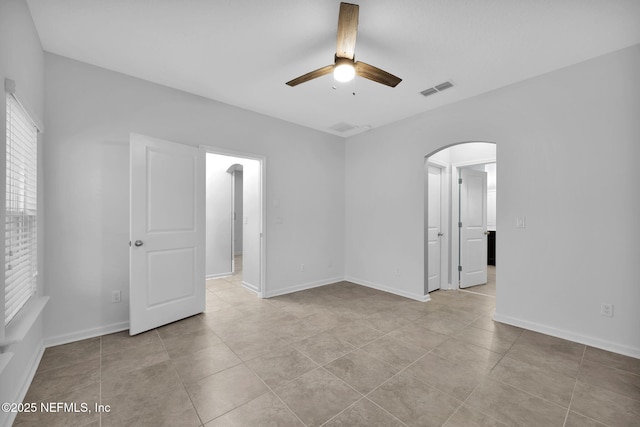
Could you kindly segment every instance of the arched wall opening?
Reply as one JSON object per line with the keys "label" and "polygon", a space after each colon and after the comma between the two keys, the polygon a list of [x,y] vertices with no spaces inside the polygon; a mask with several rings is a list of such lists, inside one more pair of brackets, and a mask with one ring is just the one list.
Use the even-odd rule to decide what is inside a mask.
{"label": "arched wall opening", "polygon": [[[447,290],[465,288],[483,294],[496,296],[495,251],[497,228],[496,220],[497,204],[497,165],[496,144],[491,142],[464,141],[447,145],[425,156],[424,169],[425,192],[424,221],[424,295],[439,289]],[[460,179],[464,173],[466,178],[463,184]]]}

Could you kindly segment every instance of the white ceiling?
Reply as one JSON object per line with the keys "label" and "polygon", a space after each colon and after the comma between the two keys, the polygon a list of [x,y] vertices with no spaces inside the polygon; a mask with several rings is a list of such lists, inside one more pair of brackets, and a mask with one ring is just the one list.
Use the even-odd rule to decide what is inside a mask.
{"label": "white ceiling", "polygon": [[[626,47],[640,43],[640,0],[359,0],[360,15],[355,57],[404,79],[395,89],[360,78],[346,84],[338,84],[328,75],[293,88],[284,84],[295,77],[333,62],[339,4],[337,0],[27,0],[45,51],[57,54],[337,135],[347,136],[396,121],[425,111]],[[427,98],[418,92],[450,79],[456,87]],[[342,133],[330,130],[330,126],[342,122],[357,126],[354,130]]]}

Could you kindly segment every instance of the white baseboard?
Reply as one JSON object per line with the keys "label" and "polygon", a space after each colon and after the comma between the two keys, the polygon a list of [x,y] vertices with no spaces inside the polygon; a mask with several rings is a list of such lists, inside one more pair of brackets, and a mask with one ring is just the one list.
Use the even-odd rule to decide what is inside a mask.
{"label": "white baseboard", "polygon": [[425,302],[430,300],[429,294],[423,295],[410,293],[399,289],[357,278],[350,276],[345,276],[344,280],[360,285],[368,287],[390,293],[404,297],[419,301]]}
{"label": "white baseboard", "polygon": [[636,348],[600,339],[595,337],[584,335],[574,332],[517,318],[511,316],[495,313],[494,320],[498,322],[504,323],[533,331],[560,338],[597,348],[632,357],[636,358],[640,358],[640,348]]}
{"label": "white baseboard", "polygon": [[260,293],[258,287],[259,286],[257,286],[245,281],[242,281],[242,285],[249,290],[250,290],[258,294]]}
{"label": "white baseboard", "polygon": [[233,272],[226,272],[224,273],[220,273],[208,275],[205,276],[206,281],[207,280],[212,279],[225,277],[232,276],[233,274]]}
{"label": "white baseboard", "polygon": [[99,327],[87,329],[66,334],[46,338],[44,341],[45,348],[68,343],[112,333],[119,332],[129,329],[129,322],[125,321]]}
{"label": "white baseboard", "polygon": [[335,277],[333,278],[325,279],[317,281],[305,283],[286,288],[269,291],[264,292],[264,298],[268,298],[300,291],[331,284],[345,280],[343,277]]}
{"label": "white baseboard", "polygon": [[[45,348],[43,341],[40,341],[38,346],[39,350],[35,352],[28,366],[30,366],[21,382],[22,385],[16,396],[9,402],[23,402],[35,375],[43,355]],[[12,425],[17,415],[17,411],[16,413],[9,413],[8,417],[6,418],[7,424],[5,424],[7,427]]]}

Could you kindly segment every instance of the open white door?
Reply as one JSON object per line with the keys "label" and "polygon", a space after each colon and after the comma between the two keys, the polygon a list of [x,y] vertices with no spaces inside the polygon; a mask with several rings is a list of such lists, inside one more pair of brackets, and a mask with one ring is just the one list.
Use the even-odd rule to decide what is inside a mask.
{"label": "open white door", "polygon": [[132,134],[130,140],[130,311],[130,336],[185,318],[204,311],[205,307],[205,160],[204,153],[195,147]]}
{"label": "open white door", "polygon": [[460,171],[461,182],[460,187],[460,220],[461,224],[460,231],[460,289],[486,283],[487,279],[487,173],[463,167]]}
{"label": "open white door", "polygon": [[441,169],[428,164],[427,186],[428,184],[427,229],[427,291],[430,292],[440,289],[441,277],[441,240],[443,235],[442,230],[441,205],[441,184],[442,180]]}

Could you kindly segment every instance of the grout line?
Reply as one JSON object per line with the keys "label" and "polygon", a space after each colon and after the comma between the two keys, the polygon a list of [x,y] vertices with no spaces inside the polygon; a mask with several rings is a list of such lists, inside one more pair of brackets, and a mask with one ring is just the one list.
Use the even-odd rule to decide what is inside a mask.
{"label": "grout line", "polygon": [[583,351],[583,352],[579,366],[576,376],[572,393],[567,409],[564,422],[563,427],[565,426],[571,409],[571,405],[574,397],[576,388],[577,388],[578,378],[582,364],[583,364],[587,346],[585,344]]}

